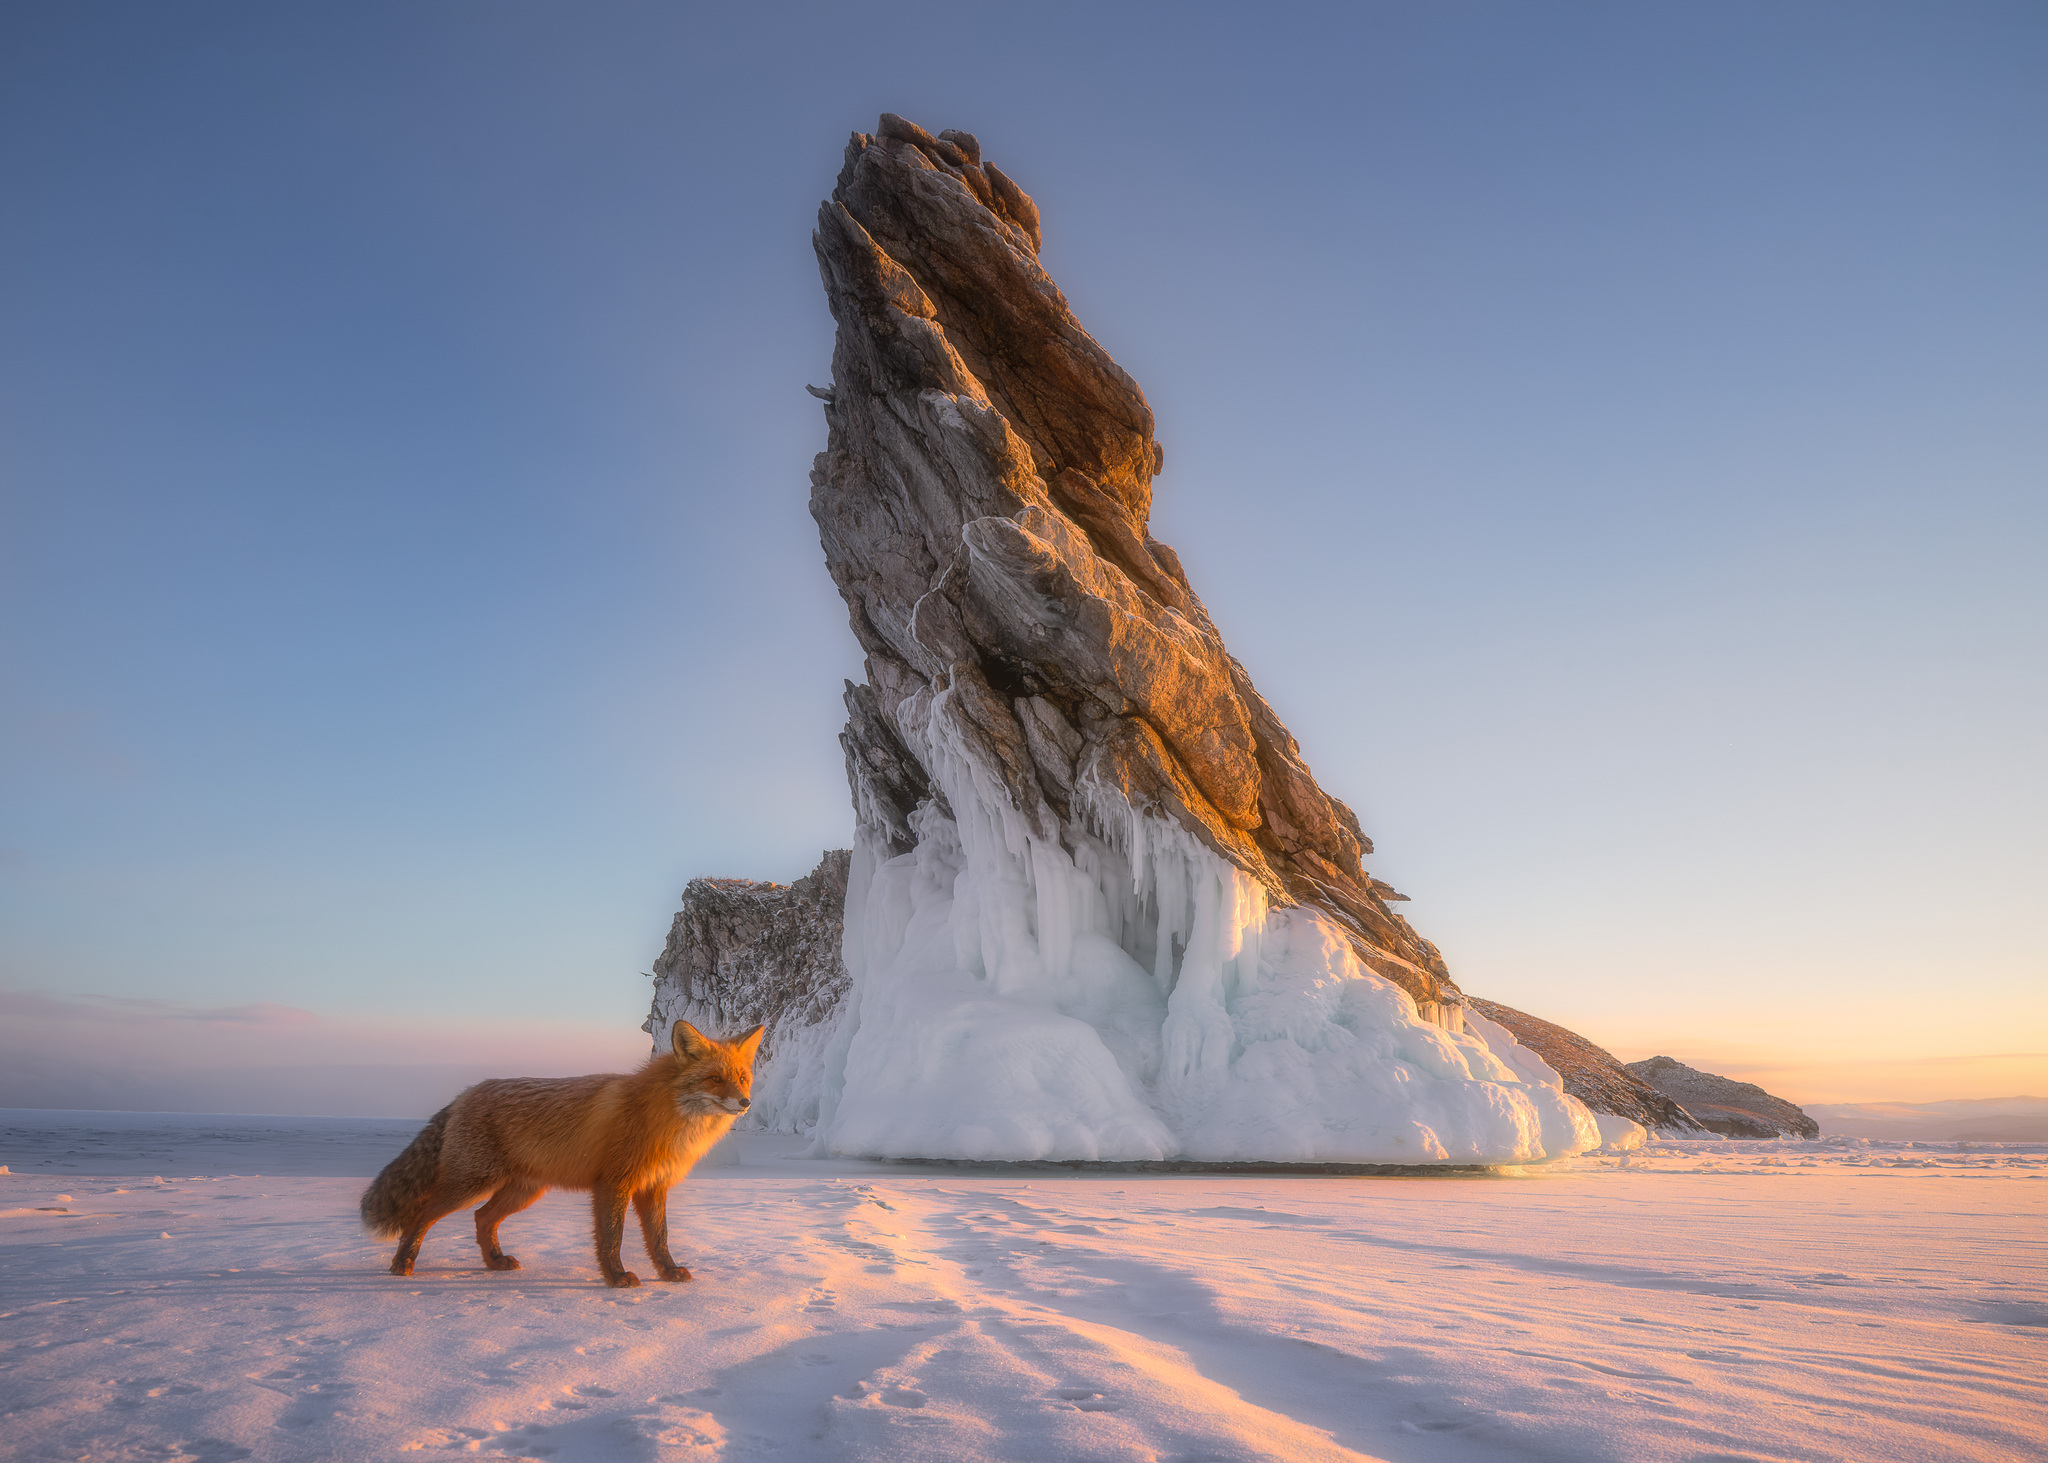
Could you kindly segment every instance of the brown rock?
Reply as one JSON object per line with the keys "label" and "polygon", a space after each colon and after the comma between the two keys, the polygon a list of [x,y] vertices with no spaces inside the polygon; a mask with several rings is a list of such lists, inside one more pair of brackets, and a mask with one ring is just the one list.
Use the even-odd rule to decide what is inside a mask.
{"label": "brown rock", "polygon": [[1360,866],[1371,846],[1349,808],[1320,789],[1292,737],[1230,654],[1175,555],[1148,532],[1153,479],[1164,460],[1144,393],[1082,327],[1037,259],[1041,231],[1036,204],[962,132],[932,133],[887,113],[873,136],[856,134],[813,238],[837,332],[826,415],[831,436],[812,473],[812,506],[830,570],[867,658],[867,685],[849,688],[845,752],[859,818],[894,852],[914,846],[909,814],[938,785],[899,722],[903,706],[940,719],[1040,837],[1061,838],[1090,818],[1089,799],[1108,794],[1181,827],[1263,885],[1273,905],[1314,905],[1343,928],[1362,961],[1436,1012],[1460,999],[1437,951],[1388,906],[1401,897]]}

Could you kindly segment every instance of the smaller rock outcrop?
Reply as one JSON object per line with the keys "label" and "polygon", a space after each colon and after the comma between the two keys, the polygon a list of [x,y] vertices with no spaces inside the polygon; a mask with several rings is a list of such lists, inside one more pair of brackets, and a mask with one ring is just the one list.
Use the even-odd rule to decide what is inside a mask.
{"label": "smaller rock outcrop", "polygon": [[756,1064],[754,1115],[770,1125],[799,1130],[816,1120],[816,1076],[823,1068],[821,1050],[835,1029],[849,985],[840,946],[850,859],[848,850],[826,851],[814,872],[788,885],[734,878],[698,878],[687,885],[663,952],[653,967],[654,988],[651,1014],[643,1026],[661,1052],[676,1020],[683,1019],[716,1036],[730,1036],[760,1023],[767,1028]]}
{"label": "smaller rock outcrop", "polygon": [[1695,1069],[1668,1056],[1661,1055],[1627,1065],[1627,1069],[1679,1104],[1710,1131],[1730,1137],[1760,1139],[1784,1137],[1818,1138],[1820,1126],[1798,1106],[1769,1094],[1760,1087]]}
{"label": "smaller rock outcrop", "polygon": [[1468,996],[1467,1003],[1488,1019],[1506,1028],[1521,1044],[1536,1052],[1563,1078],[1564,1090],[1595,1112],[1626,1118],[1666,1137],[1698,1137],[1709,1130],[1677,1102],[1605,1050],[1571,1030],[1493,1001]]}

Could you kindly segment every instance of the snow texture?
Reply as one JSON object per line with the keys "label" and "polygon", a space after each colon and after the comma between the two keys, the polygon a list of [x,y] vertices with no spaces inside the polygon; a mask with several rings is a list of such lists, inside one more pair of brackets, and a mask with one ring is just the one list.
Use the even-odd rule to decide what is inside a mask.
{"label": "snow texture", "polygon": [[672,1224],[696,1281],[611,1292],[597,1282],[583,1197],[556,1193],[505,1225],[523,1272],[485,1273],[459,1215],[431,1234],[415,1276],[393,1278],[353,1211],[384,1126],[313,1121],[0,1113],[0,1313],[8,1457],[27,1461],[388,1459],[449,1454],[568,1463],[769,1457],[793,1460],[1395,1460],[1399,1463],[1701,1463],[1705,1460],[1959,1463],[2039,1457],[2048,1417],[2039,1343],[2048,1322],[2048,1276],[2038,1238],[2048,1217],[2048,1145],[1977,1147],[1837,1141],[1658,1142],[1619,1157],[1423,1178],[1104,1173],[798,1160],[796,1139],[738,1134],[729,1166],[703,1168],[671,1197]]}

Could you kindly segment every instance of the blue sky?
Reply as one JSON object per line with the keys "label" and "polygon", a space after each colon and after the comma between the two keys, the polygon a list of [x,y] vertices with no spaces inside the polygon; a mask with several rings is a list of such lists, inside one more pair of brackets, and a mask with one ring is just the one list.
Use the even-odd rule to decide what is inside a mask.
{"label": "blue sky", "polygon": [[480,1052],[511,1022],[637,1049],[646,980],[682,883],[700,873],[791,879],[851,831],[836,734],[857,656],[805,507],[831,336],[807,236],[847,135],[885,110],[969,131],[1042,205],[1048,265],[1086,324],[1148,390],[1169,455],[1154,513],[1240,659],[1380,845],[1374,861],[1467,988],[1567,1023],[1631,1058],[1663,1050],[1820,1100],[1991,1095],[2048,1082],[2042,894],[2048,199],[2048,11],[2019,5],[684,6],[680,5],[18,5],[0,24],[0,831],[0,986],[44,999],[37,1042],[91,1060],[94,1001],[160,1001],[188,1015],[275,1003],[360,1032],[401,1024]]}

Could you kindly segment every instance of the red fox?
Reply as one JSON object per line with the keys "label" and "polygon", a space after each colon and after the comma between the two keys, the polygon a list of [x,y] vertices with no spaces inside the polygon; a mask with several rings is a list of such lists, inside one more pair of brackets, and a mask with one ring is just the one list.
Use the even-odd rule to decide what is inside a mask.
{"label": "red fox", "polygon": [[729,1042],[708,1038],[686,1021],[674,1023],[671,1052],[654,1056],[635,1073],[556,1078],[486,1080],[461,1092],[365,1190],[360,1205],[363,1223],[380,1238],[401,1237],[390,1272],[410,1276],[425,1232],[442,1217],[487,1198],[475,1214],[476,1236],[487,1269],[512,1271],[522,1267],[498,1244],[497,1226],[556,1187],[592,1192],[597,1262],[609,1287],[632,1287],[641,1282],[620,1260],[627,1202],[636,1209],[648,1255],[663,1281],[688,1281],[691,1273],[672,1259],[667,1244],[666,1194],[750,1105],[752,1065],[765,1028],[758,1026]]}

